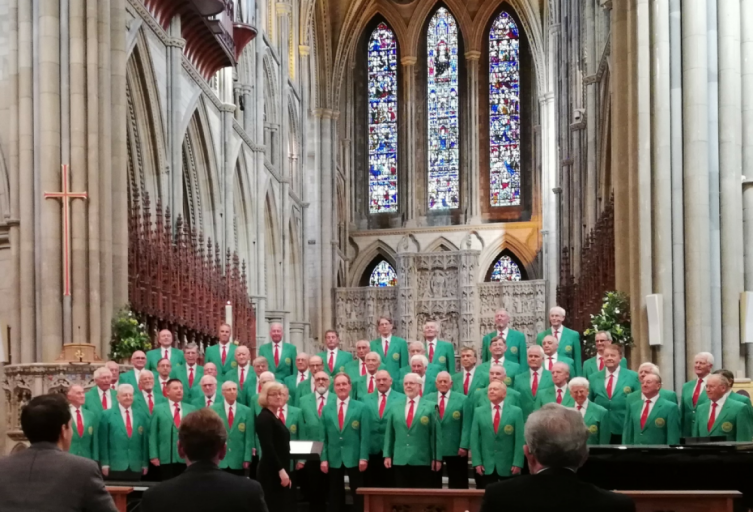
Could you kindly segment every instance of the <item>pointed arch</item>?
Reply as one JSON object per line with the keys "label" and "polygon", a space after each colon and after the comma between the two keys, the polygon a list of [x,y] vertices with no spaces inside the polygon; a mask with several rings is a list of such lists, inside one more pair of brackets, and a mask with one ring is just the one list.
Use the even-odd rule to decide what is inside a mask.
{"label": "pointed arch", "polygon": [[393,287],[397,286],[397,273],[395,267],[384,258],[375,258],[372,262],[366,269],[361,279],[360,286],[379,287]]}
{"label": "pointed arch", "polygon": [[255,208],[247,177],[249,176],[247,162],[243,151],[240,151],[235,167],[233,192],[234,210],[234,218],[235,248],[241,259],[247,262],[251,261],[253,233],[255,229],[253,214]]}
{"label": "pointed arch", "polygon": [[278,211],[273,192],[270,188],[266,194],[264,211],[265,219],[264,227],[265,231],[265,289],[267,308],[269,311],[281,308],[279,302],[281,298],[280,291],[282,263],[281,234],[278,219]]}
{"label": "pointed arch", "polygon": [[302,145],[301,140],[301,131],[296,98],[291,94],[289,94],[288,103],[288,117],[287,152],[287,156],[289,160],[289,178],[293,191],[300,196],[301,188],[301,164],[301,149]]}
{"label": "pointed arch", "polygon": [[457,246],[446,238],[442,236],[440,236],[430,244],[426,248],[424,252],[436,252],[455,251],[459,250]]}
{"label": "pointed arch", "polygon": [[486,246],[481,252],[479,258],[478,273],[477,278],[480,283],[486,280],[488,271],[502,254],[512,255],[525,273],[526,278],[530,280],[539,278],[537,273],[535,264],[537,253],[533,250],[524,242],[513,236],[504,235]]}
{"label": "pointed arch", "polygon": [[491,281],[502,282],[527,280],[527,274],[524,266],[514,254],[509,249],[502,250],[487,270],[484,281]]}
{"label": "pointed arch", "polygon": [[473,25],[474,21],[468,11],[466,2],[459,0],[442,0],[440,3],[435,0],[421,0],[411,16],[407,30],[408,38],[406,51],[417,52],[421,39],[425,35],[422,29],[428,24],[430,17],[433,17],[436,10],[443,7],[448,10],[458,24],[459,36],[462,40],[463,46],[469,50],[473,50],[471,35],[473,32]]}
{"label": "pointed arch", "polygon": [[350,271],[349,286],[354,287],[361,286],[362,279],[368,270],[369,275],[374,266],[380,261],[385,260],[397,270],[396,262],[397,258],[396,251],[391,247],[381,240],[377,240],[359,252],[359,254],[350,266]]}

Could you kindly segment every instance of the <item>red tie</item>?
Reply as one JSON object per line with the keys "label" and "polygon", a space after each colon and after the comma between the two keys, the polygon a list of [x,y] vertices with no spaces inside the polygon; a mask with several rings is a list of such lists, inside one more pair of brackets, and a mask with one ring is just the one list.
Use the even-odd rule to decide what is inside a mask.
{"label": "red tie", "polygon": [[495,359],[494,361],[494,365],[500,365],[499,359]]}
{"label": "red tie", "polygon": [[212,404],[212,399],[208,398],[207,399],[207,405],[205,406],[210,407]]}
{"label": "red tie", "polygon": [[442,394],[441,397],[439,407],[439,415],[440,419],[443,419],[444,414],[445,410],[445,394]]}
{"label": "red tie", "polygon": [[176,428],[179,428],[181,419],[180,416],[180,407],[178,403],[175,403],[174,422]]}
{"label": "red tie", "polygon": [[231,429],[232,429],[233,424],[234,420],[234,415],[232,406],[229,406],[228,415],[227,414],[228,420],[228,424]]}
{"label": "red tie", "polygon": [[692,398],[692,402],[694,407],[696,406],[701,392],[702,382],[704,382],[700,379],[698,379],[697,384],[695,388],[694,393]]}
{"label": "red tie", "polygon": [[715,421],[716,415],[715,411],[717,406],[717,402],[713,402],[712,405],[712,409],[710,417],[708,421],[707,428],[707,429],[710,433],[712,429]]}
{"label": "red tie", "polygon": [[495,435],[496,434],[497,434],[500,421],[500,409],[499,405],[495,405],[495,413],[493,422]]}
{"label": "red tie", "polygon": [[299,383],[302,383],[305,379],[305,372],[300,372],[300,378]]}
{"label": "red tie", "polygon": [[222,346],[222,350],[221,361],[223,366],[225,365],[226,359],[226,354],[227,356],[226,349],[227,349],[226,345],[224,345]]}
{"label": "red tie", "polygon": [[342,432],[344,421],[344,401],[341,401],[339,410],[338,414],[338,418],[339,428]]}
{"label": "red tie", "polygon": [[434,348],[433,343],[430,343],[429,346],[430,347],[429,352],[429,361],[432,362],[433,362],[434,354]]}
{"label": "red tie", "polygon": [[647,420],[649,413],[649,409],[651,401],[652,400],[646,400],[644,408],[640,419],[640,423],[641,429],[643,429]]}
{"label": "red tie", "polygon": [[194,371],[193,367],[190,367],[189,370],[189,379],[188,377],[189,388],[192,387],[193,387],[194,375]]}
{"label": "red tie", "polygon": [[79,437],[83,437],[84,435],[84,426],[82,416],[80,412],[80,409],[76,408],[76,414],[77,430]]}
{"label": "red tie", "polygon": [[166,396],[166,387],[167,383],[166,381],[162,383],[162,392],[163,396]]}
{"label": "red tie", "polygon": [[275,349],[274,354],[275,367],[277,367],[279,364],[279,347],[277,343],[275,343],[274,346]]}
{"label": "red tie", "polygon": [[285,421],[284,408],[281,407],[278,411],[278,416],[280,420],[284,425],[285,423]]}
{"label": "red tie", "polygon": [[126,409],[126,428],[127,434],[129,438],[132,436],[132,425],[131,420],[130,413],[128,409]]}
{"label": "red tie", "polygon": [[604,368],[604,361],[603,357],[599,356],[598,358],[599,362],[599,371],[602,371]]}
{"label": "red tie", "polygon": [[148,404],[150,416],[153,412],[153,407],[154,405],[151,392],[150,394],[149,392],[147,396],[148,400]]}
{"label": "red tie", "polygon": [[548,368],[549,371],[551,371],[553,366],[553,362],[552,359],[554,359],[550,356],[549,358],[548,356],[549,361]]}
{"label": "red tie", "polygon": [[112,390],[115,390],[116,389],[115,384],[112,384],[111,387]]}
{"label": "red tie", "polygon": [[388,352],[389,346],[389,341],[387,340],[385,340],[384,347],[384,356],[386,357]]}
{"label": "red tie", "polygon": [[414,400],[410,400],[410,405],[407,417],[406,418],[406,423],[408,428],[410,428],[412,424],[414,413]]}
{"label": "red tie", "polygon": [[259,380],[257,383],[257,388],[256,393],[257,395],[261,393],[261,383]]}
{"label": "red tie", "polygon": [[560,389],[557,390],[557,395],[556,402],[557,404],[561,404],[562,402],[562,390]]}
{"label": "red tie", "polygon": [[468,396],[470,381],[471,383],[471,373],[467,371],[466,376],[464,383],[464,394]]}
{"label": "red tie", "polygon": [[534,370],[533,376],[532,387],[531,385],[532,395],[535,397],[537,393],[538,387],[538,372]]}
{"label": "red tie", "polygon": [[107,390],[103,392],[102,399],[102,406],[104,410],[107,410],[108,408],[107,395],[109,391],[110,390]]}
{"label": "red tie", "polygon": [[606,390],[609,399],[611,400],[613,391],[613,374],[610,374],[609,377]]}
{"label": "red tie", "polygon": [[329,357],[328,366],[331,374],[332,373],[334,372],[334,352],[331,351]]}
{"label": "red tie", "polygon": [[165,349],[165,353],[164,358],[169,360],[170,358],[169,354],[169,350],[167,349]]}
{"label": "red tie", "polygon": [[321,417],[322,411],[324,404],[324,399],[325,399],[323,395],[320,395],[320,403],[318,409],[318,416]]}
{"label": "red tie", "polygon": [[366,362],[362,361],[361,370],[361,376],[364,376],[366,374],[366,370],[365,363]]}
{"label": "red tie", "polygon": [[554,336],[557,341],[559,341],[559,336],[558,329],[555,329],[554,332]]}
{"label": "red tie", "polygon": [[368,391],[369,394],[373,393],[374,389],[374,378],[373,374],[370,378],[369,384]]}
{"label": "red tie", "polygon": [[386,394],[382,393],[382,398],[379,409],[379,414],[380,420],[383,416],[384,410],[385,410],[386,402]]}
{"label": "red tie", "polygon": [[243,388],[245,380],[245,370],[242,366],[241,370],[240,379],[240,388],[242,392]]}

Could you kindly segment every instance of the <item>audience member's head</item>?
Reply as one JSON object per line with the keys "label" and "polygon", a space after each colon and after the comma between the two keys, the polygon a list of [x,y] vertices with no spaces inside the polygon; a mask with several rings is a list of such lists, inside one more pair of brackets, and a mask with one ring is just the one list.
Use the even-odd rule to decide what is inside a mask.
{"label": "audience member's head", "polygon": [[56,444],[62,451],[69,451],[72,436],[71,421],[71,416],[68,402],[62,394],[48,394],[35,397],[24,407],[21,413],[21,426],[24,434],[31,444],[42,443],[46,442]]}
{"label": "audience member's head", "polygon": [[531,474],[535,474],[545,468],[567,468],[575,470],[584,464],[588,456],[587,440],[589,436],[589,432],[579,412],[554,403],[544,405],[540,410],[531,413],[526,423],[524,431],[526,444],[524,450],[529,466]]}
{"label": "audience member's head", "polygon": [[226,451],[227,432],[222,421],[216,412],[209,408],[203,408],[185,415],[181,420],[178,435],[178,450],[179,456],[185,459],[188,465],[199,462],[212,462],[217,465],[220,460],[224,458]]}

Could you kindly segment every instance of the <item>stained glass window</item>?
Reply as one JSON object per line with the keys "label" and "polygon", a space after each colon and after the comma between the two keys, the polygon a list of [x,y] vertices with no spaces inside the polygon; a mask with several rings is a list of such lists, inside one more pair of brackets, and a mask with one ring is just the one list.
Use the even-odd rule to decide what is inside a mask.
{"label": "stained glass window", "polygon": [[369,286],[372,287],[392,287],[397,285],[397,275],[393,267],[388,262],[383,260],[375,266],[371,274]]}
{"label": "stained glass window", "polygon": [[446,8],[440,7],[429,23],[427,34],[427,67],[428,71],[427,92],[428,134],[428,206],[433,210],[457,208],[459,204],[459,143],[458,30],[456,21]]}
{"label": "stained glass window", "polygon": [[491,275],[491,281],[521,281],[521,273],[518,264],[507,255],[503,255],[495,262]]}
{"label": "stained glass window", "polygon": [[520,205],[520,87],[519,34],[517,24],[508,13],[502,12],[493,22],[489,37],[489,56],[490,172],[490,203],[492,207]]}
{"label": "stained glass window", "polygon": [[380,23],[370,35],[368,50],[369,143],[369,191],[370,213],[396,212],[398,208],[397,181],[397,116],[398,112],[397,99],[398,90],[397,81],[397,45],[394,33],[385,23]]}

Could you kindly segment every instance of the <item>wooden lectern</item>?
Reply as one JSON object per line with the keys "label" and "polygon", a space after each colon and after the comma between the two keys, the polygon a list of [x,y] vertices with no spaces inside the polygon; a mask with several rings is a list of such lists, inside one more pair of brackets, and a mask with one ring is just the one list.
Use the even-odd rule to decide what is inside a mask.
{"label": "wooden lectern", "polygon": [[57,360],[57,361],[66,362],[72,364],[86,364],[94,362],[101,362],[100,357],[96,355],[95,349],[94,345],[85,343],[73,343],[63,345],[63,350]]}
{"label": "wooden lectern", "polygon": [[127,512],[127,495],[134,491],[132,487],[109,487],[105,487],[112,497],[116,507],[119,512]]}

